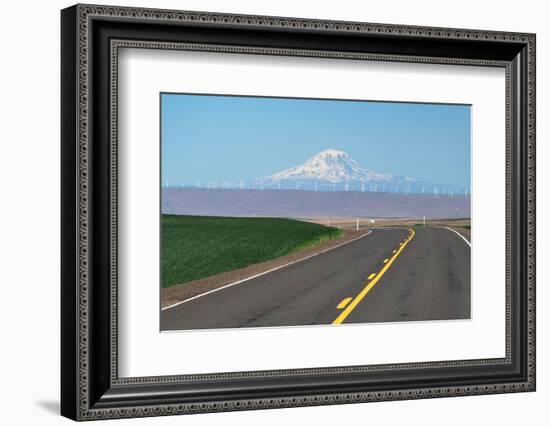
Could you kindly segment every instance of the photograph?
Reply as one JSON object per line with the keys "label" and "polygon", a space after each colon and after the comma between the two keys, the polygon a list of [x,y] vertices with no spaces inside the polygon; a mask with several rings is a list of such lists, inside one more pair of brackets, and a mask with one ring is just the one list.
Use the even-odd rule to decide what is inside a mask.
{"label": "photograph", "polygon": [[319,326],[420,321],[471,320],[471,105],[344,99],[321,99],[160,92],[160,284],[160,331],[302,326]]}

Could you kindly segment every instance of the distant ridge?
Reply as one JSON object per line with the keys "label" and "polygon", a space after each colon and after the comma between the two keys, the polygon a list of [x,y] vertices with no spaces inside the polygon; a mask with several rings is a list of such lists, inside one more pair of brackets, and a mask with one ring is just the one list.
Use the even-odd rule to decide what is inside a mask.
{"label": "distant ridge", "polygon": [[361,217],[418,218],[466,218],[470,217],[470,196],[449,196],[426,194],[407,194],[355,192],[330,192],[294,190],[206,189],[187,188],[183,189],[164,189],[162,191],[161,207],[162,213],[171,214],[224,216],[290,217],[301,218],[336,217]]}

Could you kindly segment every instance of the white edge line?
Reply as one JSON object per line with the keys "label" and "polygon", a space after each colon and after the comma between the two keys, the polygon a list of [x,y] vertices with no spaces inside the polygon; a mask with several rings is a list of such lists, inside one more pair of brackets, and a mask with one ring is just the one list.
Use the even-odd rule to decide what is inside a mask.
{"label": "white edge line", "polygon": [[471,243],[461,234],[455,230],[449,227],[444,227],[444,228],[453,232],[463,239],[471,248]]}
{"label": "white edge line", "polygon": [[371,234],[373,230],[368,230],[368,232],[358,237],[335,246],[324,250],[318,253],[310,255],[304,258],[295,260],[288,263],[240,280],[215,289],[200,294],[184,300],[180,301],[168,306],[161,308],[161,311],[167,310],[174,307],[178,306],[182,304],[218,291],[225,289],[244,282],[267,274],[272,272],[311,258],[332,250],[355,241],[366,236]]}

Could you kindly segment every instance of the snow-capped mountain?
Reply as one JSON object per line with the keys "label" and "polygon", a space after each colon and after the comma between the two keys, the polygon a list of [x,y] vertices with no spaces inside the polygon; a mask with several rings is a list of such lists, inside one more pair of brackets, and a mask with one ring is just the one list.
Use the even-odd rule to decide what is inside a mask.
{"label": "snow-capped mountain", "polygon": [[302,164],[256,180],[253,187],[257,189],[293,189],[323,191],[352,191],[375,192],[416,193],[453,194],[464,194],[466,190],[447,185],[419,181],[411,177],[400,176],[374,171],[366,168],[353,159],[348,153],[333,149],[327,149],[315,155]]}
{"label": "snow-capped mountain", "polygon": [[345,152],[333,149],[327,149],[317,154],[301,165],[278,172],[270,176],[258,179],[256,183],[266,188],[291,187],[306,189],[314,185],[319,190],[324,190],[327,186],[334,189],[339,189],[359,186],[364,188],[366,184],[401,184],[415,181],[411,178],[395,176],[385,173],[381,173],[365,168],[353,159]]}
{"label": "snow-capped mountain", "polygon": [[308,160],[304,164],[284,170],[262,179],[265,182],[278,182],[292,180],[310,181],[312,180],[329,183],[357,182],[380,181],[388,181],[393,177],[388,174],[378,173],[363,167],[349,156],[346,152],[331,149],[327,149],[319,153]]}

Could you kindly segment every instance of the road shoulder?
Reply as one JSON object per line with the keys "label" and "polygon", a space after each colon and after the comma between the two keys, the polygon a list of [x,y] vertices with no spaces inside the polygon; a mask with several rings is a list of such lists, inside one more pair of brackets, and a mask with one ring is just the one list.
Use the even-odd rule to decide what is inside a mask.
{"label": "road shoulder", "polygon": [[466,228],[462,227],[453,226],[449,226],[445,228],[452,230],[456,232],[465,238],[471,245],[471,229]]}
{"label": "road shoulder", "polygon": [[183,302],[189,299],[221,288],[229,285],[247,280],[258,275],[267,273],[272,270],[281,268],[320,254],[351,242],[359,238],[366,236],[371,231],[367,230],[354,231],[350,230],[345,230],[343,235],[339,238],[335,238],[297,252],[268,261],[250,265],[244,268],[226,272],[190,282],[180,284],[167,288],[161,289],[161,309],[165,309]]}

